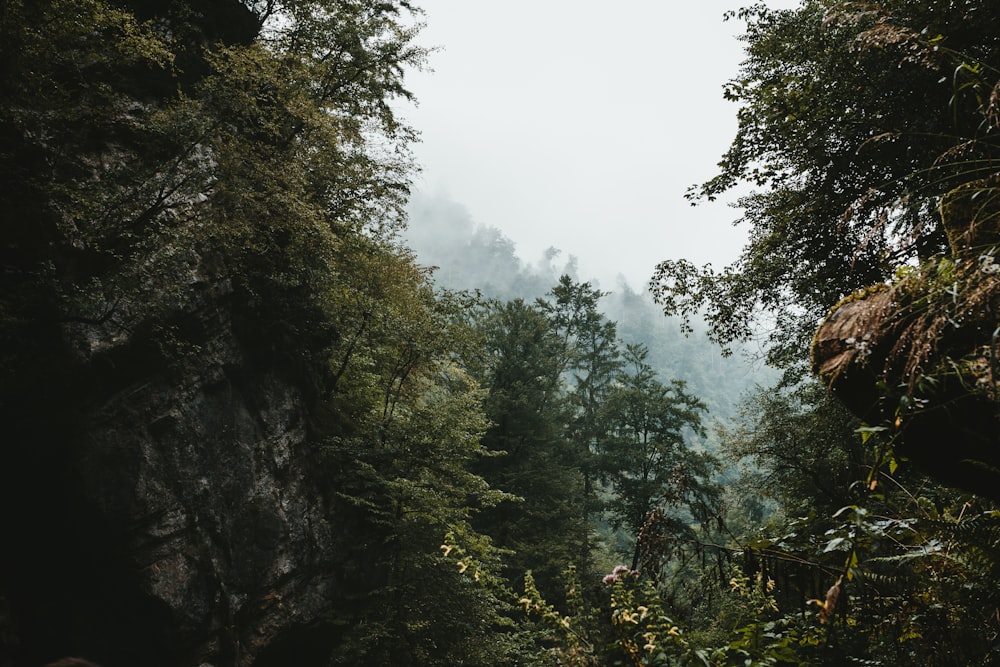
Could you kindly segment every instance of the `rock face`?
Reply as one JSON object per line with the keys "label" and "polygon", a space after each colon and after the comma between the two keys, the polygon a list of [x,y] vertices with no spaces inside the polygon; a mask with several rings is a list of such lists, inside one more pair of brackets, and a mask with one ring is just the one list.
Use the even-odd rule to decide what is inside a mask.
{"label": "rock face", "polygon": [[[182,85],[191,90],[210,69],[204,58],[205,44],[247,44],[261,27],[245,2],[226,0],[194,6],[166,0],[137,0],[118,4],[135,12],[135,23],[82,2],[81,15],[50,26],[90,69],[64,68],[45,59],[57,49],[27,50],[36,31],[30,18],[45,12],[48,3],[21,3],[1,27],[24,41],[7,41],[13,71],[2,72],[4,114],[0,134],[3,173],[0,257],[0,515],[0,667],[34,667],[70,654],[110,667],[318,665],[334,636],[317,625],[335,597],[334,537],[322,491],[311,477],[316,463],[309,428],[310,384],[280,359],[277,336],[264,345],[258,324],[224,265],[239,262],[207,247],[209,223],[198,215],[216,163],[208,147],[184,142],[184,123],[157,126]],[[144,67],[118,57],[126,36],[148,20],[170,39],[172,68]],[[85,22],[101,20],[104,34]]]}
{"label": "rock face", "polygon": [[331,635],[312,630],[331,600],[334,546],[321,495],[310,481],[311,457],[303,390],[275,361],[245,345],[234,319],[227,282],[192,284],[189,299],[174,315],[187,332],[182,353],[156,351],[139,331],[127,335],[100,324],[66,323],[51,333],[62,345],[65,385],[23,397],[22,409],[3,415],[10,430],[3,476],[3,523],[6,533],[0,594],[10,608],[0,628],[0,664],[38,665],[63,655],[82,655],[105,666],[279,665],[292,650],[297,665],[314,664]]}
{"label": "rock face", "polygon": [[893,311],[892,296],[887,290],[873,289],[857,295],[834,308],[814,337],[812,353],[816,373],[827,382],[837,387],[839,396],[848,408],[864,418],[878,403],[877,378],[874,368],[879,364],[871,359],[872,348],[871,335],[874,321]]}
{"label": "rock face", "polygon": [[1000,190],[995,179],[986,179],[958,188],[943,199],[942,218],[952,252],[950,257],[932,260],[920,268],[902,272],[894,283],[871,287],[845,299],[832,310],[815,335],[812,352],[814,370],[853,412],[869,423],[888,426],[896,455],[913,461],[929,475],[947,484],[1000,501],[1000,258]]}

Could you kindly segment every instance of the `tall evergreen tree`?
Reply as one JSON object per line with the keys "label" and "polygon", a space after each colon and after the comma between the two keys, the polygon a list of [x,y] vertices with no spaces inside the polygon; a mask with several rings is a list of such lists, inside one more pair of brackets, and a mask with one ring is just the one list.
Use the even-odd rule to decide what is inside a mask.
{"label": "tall evergreen tree", "polygon": [[496,627],[502,603],[441,553],[446,537],[461,544],[465,553],[491,571],[499,566],[499,555],[486,538],[472,528],[470,505],[489,508],[509,497],[492,489],[472,468],[487,453],[481,440],[487,426],[478,385],[460,364],[474,340],[462,319],[468,300],[455,295],[435,294],[423,269],[416,267],[408,253],[374,248],[356,266],[343,267],[344,293],[339,321],[357,325],[356,335],[339,345],[330,359],[337,380],[328,405],[333,421],[323,442],[325,464],[319,473],[330,489],[332,523],[339,527],[338,561],[346,594],[335,605],[336,624],[340,637],[333,664],[445,665],[450,664],[490,665],[502,660],[503,642],[487,640]]}
{"label": "tall evergreen tree", "polygon": [[632,556],[632,569],[639,567],[642,545],[638,539],[654,510],[659,509],[679,536],[691,537],[687,524],[693,521],[704,524],[716,515],[718,491],[711,478],[716,466],[711,458],[688,447],[685,441],[689,435],[702,434],[701,415],[705,407],[698,399],[688,394],[682,381],[674,380],[667,384],[661,383],[647,362],[648,351],[642,345],[627,345],[625,355],[626,368],[619,374],[618,383],[608,398],[604,410],[609,429],[606,438],[601,444],[603,468],[614,493],[609,509],[615,526],[625,526],[636,540]]}
{"label": "tall evergreen tree", "polygon": [[519,582],[526,570],[533,570],[540,585],[547,593],[558,589],[555,583],[563,569],[577,558],[579,537],[586,529],[580,501],[582,482],[577,456],[565,436],[565,424],[570,413],[562,378],[566,356],[566,343],[540,308],[520,300],[492,304],[485,310],[478,325],[484,344],[483,388],[488,391],[484,410],[492,423],[482,442],[496,455],[483,461],[477,470],[494,487],[519,497],[518,502],[506,502],[483,510],[476,526],[495,540],[497,546],[511,550],[511,579]]}
{"label": "tall evergreen tree", "polygon": [[[599,312],[599,301],[606,294],[586,283],[576,283],[569,275],[563,275],[557,284],[539,304],[547,315],[554,330],[562,337],[566,350],[564,375],[569,383],[568,396],[572,411],[568,416],[566,436],[571,443],[583,481],[581,503],[584,521],[591,527],[602,508],[598,494],[597,479],[598,475],[597,448],[608,428],[603,418],[602,405],[609,395],[622,365],[616,324]],[[584,576],[590,575],[594,544],[592,530],[582,533],[576,565]]]}

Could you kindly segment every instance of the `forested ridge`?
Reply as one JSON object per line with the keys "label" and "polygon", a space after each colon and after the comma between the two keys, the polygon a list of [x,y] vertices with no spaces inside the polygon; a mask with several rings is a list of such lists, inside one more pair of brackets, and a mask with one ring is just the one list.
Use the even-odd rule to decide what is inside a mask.
{"label": "forested ridge", "polygon": [[[692,200],[712,199],[749,182],[742,204],[750,241],[735,264],[718,270],[667,257],[648,286],[663,312],[713,339],[652,337],[645,298],[623,285],[609,292],[576,275],[574,264],[526,271],[498,231],[480,229],[464,245],[489,282],[463,285],[456,266],[426,267],[404,240],[418,129],[397,115],[407,71],[427,63],[416,3],[363,0],[0,0],[0,411],[5,433],[0,445],[0,666],[36,667],[73,654],[109,667],[336,665],[991,665],[1000,662],[1000,361],[1000,214],[995,137],[1000,121],[1000,10],[984,0],[802,1],[794,11],[751,6],[728,16],[746,22],[746,60],[724,94],[738,104],[738,129],[715,178],[690,190]],[[725,372],[705,373],[691,345],[739,350],[760,341],[780,379],[728,406]]]}

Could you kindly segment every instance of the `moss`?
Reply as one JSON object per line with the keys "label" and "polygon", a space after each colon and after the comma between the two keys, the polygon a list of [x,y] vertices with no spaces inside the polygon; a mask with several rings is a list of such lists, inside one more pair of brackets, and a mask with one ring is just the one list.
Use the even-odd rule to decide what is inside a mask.
{"label": "moss", "polygon": [[[866,332],[863,326],[858,326],[859,322],[855,320],[855,325],[846,330],[838,326],[838,337],[829,337],[830,329],[825,325],[836,319],[838,313],[846,306],[857,303],[870,303],[871,297],[885,292],[890,289],[889,285],[880,283],[862,289],[847,295],[831,308],[824,320],[824,324],[817,329],[810,346],[810,357],[814,371],[826,382],[832,382],[841,369],[841,364],[837,364],[832,373],[826,368],[831,352],[840,355],[848,345],[847,340],[854,338],[859,340],[864,338]],[[830,349],[830,343],[838,338],[844,345],[842,349],[836,351]]]}

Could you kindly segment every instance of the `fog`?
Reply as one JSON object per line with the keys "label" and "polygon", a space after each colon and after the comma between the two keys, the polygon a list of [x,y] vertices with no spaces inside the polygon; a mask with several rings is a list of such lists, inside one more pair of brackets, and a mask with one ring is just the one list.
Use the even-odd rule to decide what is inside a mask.
{"label": "fog", "polygon": [[[724,21],[724,13],[740,4],[721,0],[677,4],[658,0],[623,0],[617,3],[557,0],[488,3],[477,0],[428,0],[418,3],[427,11],[421,43],[441,48],[429,58],[432,71],[411,73],[406,81],[420,102],[403,113],[423,137],[415,152],[423,171],[414,185],[420,197],[460,204],[475,223],[498,229],[514,242],[519,257],[531,264],[551,246],[577,258],[580,274],[610,287],[620,276],[642,289],[659,260],[684,257],[698,263],[726,264],[737,257],[745,236],[733,223],[740,215],[724,201],[692,207],[683,196],[689,187],[715,176],[715,166],[735,131],[736,106],[722,99],[722,85],[737,74],[743,48],[737,37],[745,27],[736,19]],[[789,8],[797,3],[784,0],[770,5]]]}

